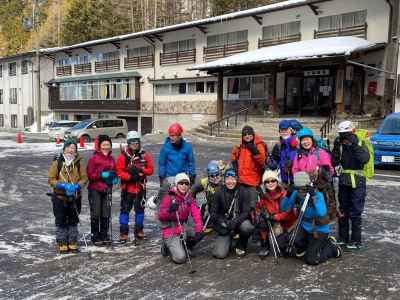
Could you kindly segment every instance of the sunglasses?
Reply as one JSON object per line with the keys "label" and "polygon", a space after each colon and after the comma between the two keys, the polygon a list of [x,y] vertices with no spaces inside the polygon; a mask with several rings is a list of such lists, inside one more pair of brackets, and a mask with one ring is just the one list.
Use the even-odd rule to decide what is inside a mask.
{"label": "sunglasses", "polygon": [[220,174],[216,174],[218,175],[209,175],[210,178],[215,178],[220,177]]}
{"label": "sunglasses", "polygon": [[185,185],[189,186],[190,184],[190,183],[186,181],[185,181],[178,182],[178,185]]}
{"label": "sunglasses", "polygon": [[278,181],[276,180],[268,180],[264,181],[264,184],[276,183]]}

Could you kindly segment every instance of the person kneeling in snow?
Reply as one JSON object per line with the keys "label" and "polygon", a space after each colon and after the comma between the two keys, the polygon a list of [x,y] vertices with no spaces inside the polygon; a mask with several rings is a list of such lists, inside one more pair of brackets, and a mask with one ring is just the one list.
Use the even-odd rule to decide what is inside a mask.
{"label": "person kneeling in snow", "polygon": [[311,184],[309,174],[305,172],[299,172],[294,175],[294,184],[295,188],[293,192],[282,200],[281,205],[281,211],[287,211],[294,208],[299,209],[303,204],[307,195],[310,194],[310,198],[304,214],[300,228],[296,235],[295,244],[295,255],[298,257],[304,257],[305,262],[310,265],[317,265],[326,261],[331,258],[336,258],[341,256],[342,252],[341,248],[337,245],[334,237],[330,236],[331,230],[327,213],[327,207],[322,193],[315,191]]}
{"label": "person kneeling in snow", "polygon": [[78,252],[78,230],[79,216],[81,209],[81,190],[87,182],[87,178],[86,169],[77,151],[77,143],[73,140],[68,140],[64,142],[63,153],[57,157],[52,163],[48,172],[48,182],[53,189],[52,199],[53,211],[55,217],[56,233],[56,240],[59,252],[63,254],[70,252]]}
{"label": "person kneeling in snow", "polygon": [[[158,218],[161,223],[163,240],[161,248],[161,252],[163,256],[170,256],[173,262],[180,264],[185,263],[188,255],[183,244],[185,239],[189,249],[193,248],[203,238],[202,227],[203,225],[200,210],[197,206],[196,200],[192,196],[190,189],[190,179],[188,175],[184,173],[178,173],[175,177],[175,187],[169,190],[167,194],[161,200]],[[194,222],[194,232],[189,228],[185,228],[190,213]]]}

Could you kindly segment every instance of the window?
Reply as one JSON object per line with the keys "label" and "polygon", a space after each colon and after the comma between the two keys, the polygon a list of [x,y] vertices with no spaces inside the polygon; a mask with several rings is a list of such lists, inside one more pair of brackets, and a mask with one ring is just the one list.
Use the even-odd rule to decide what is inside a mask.
{"label": "window", "polygon": [[170,93],[170,85],[168,84],[157,84],[155,88],[155,94],[159,96],[163,96],[171,94]]}
{"label": "window", "polygon": [[172,84],[171,87],[171,94],[175,95],[178,94],[186,94],[187,92],[187,84],[186,82],[184,83],[180,83]]}
{"label": "window", "polygon": [[216,82],[212,81],[205,82],[203,81],[194,81],[192,82],[184,82],[168,84],[157,84],[155,87],[155,94],[158,96],[162,96],[182,94],[198,94],[211,93],[215,93],[215,86]]}
{"label": "window", "polygon": [[23,120],[24,124],[23,126],[24,128],[31,125],[30,123],[29,125],[29,119],[28,115],[24,114],[23,118],[24,122]]}
{"label": "window", "polygon": [[57,66],[60,67],[66,66],[70,66],[72,62],[72,59],[68,57],[66,58],[62,58],[57,60]]}
{"label": "window", "polygon": [[23,60],[21,64],[21,74],[27,74],[28,72],[28,62],[27,60]]}
{"label": "window", "polygon": [[17,104],[17,88],[10,88],[9,103],[12,104]]}
{"label": "window", "polygon": [[239,43],[244,42],[246,42],[248,38],[248,32],[249,31],[245,30],[244,31],[240,31],[221,34],[208,36],[207,39],[207,47],[211,47],[222,46],[226,45]]}
{"label": "window", "polygon": [[74,62],[76,64],[86,64],[90,63],[91,57],[90,55],[79,55],[81,56],[76,56]]}
{"label": "window", "polygon": [[276,40],[285,38],[293,35],[300,34],[300,21],[295,21],[297,22],[292,22],[288,23],[269,26],[263,27],[263,30],[262,39],[272,39]]}
{"label": "window", "polygon": [[194,39],[191,39],[187,40],[183,40],[174,42],[166,43],[163,44],[163,53],[172,53],[186,51],[193,50],[195,47],[195,41]]}
{"label": "window", "polygon": [[17,66],[16,62],[12,62],[14,63],[9,63],[9,76],[16,76],[16,72]]}
{"label": "window", "polygon": [[60,119],[63,120],[69,120],[69,115],[67,114],[60,114]]}
{"label": "window", "polygon": [[207,81],[209,82],[206,82],[206,87],[207,93],[215,93],[215,82],[211,81]]}
{"label": "window", "polygon": [[127,54],[128,58],[135,57],[149,56],[153,54],[153,52],[152,47],[148,46],[149,47],[142,47],[130,49],[127,50]]}
{"label": "window", "polygon": [[2,114],[0,114],[0,127],[4,127],[4,115]]}
{"label": "window", "polygon": [[110,61],[114,60],[119,59],[119,51],[112,51],[114,52],[98,53],[97,52],[96,59],[97,62]]}
{"label": "window", "polygon": [[3,104],[3,89],[0,89],[0,104]]}
{"label": "window", "polygon": [[121,120],[103,120],[103,127],[123,127],[123,121]]}
{"label": "window", "polygon": [[256,76],[248,76],[232,78],[228,78],[227,93],[227,100],[244,99],[266,99],[268,94],[268,87],[269,87],[268,83],[270,77],[265,75],[260,75]]}
{"label": "window", "polygon": [[17,125],[17,115],[13,114],[11,116],[11,128],[15,128],[19,127]]}
{"label": "window", "polygon": [[330,30],[335,30],[352,27],[357,26],[364,25],[366,22],[367,10],[360,11],[354,12],[338,15],[328,16],[319,18],[319,31]]}
{"label": "window", "polygon": [[0,78],[3,77],[3,66],[4,65],[0,64]]}

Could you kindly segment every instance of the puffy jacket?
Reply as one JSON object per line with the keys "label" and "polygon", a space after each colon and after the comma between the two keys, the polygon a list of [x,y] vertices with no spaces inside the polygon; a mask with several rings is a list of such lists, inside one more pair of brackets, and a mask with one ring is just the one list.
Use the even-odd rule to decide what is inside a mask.
{"label": "puffy jacket", "polygon": [[311,174],[316,172],[319,167],[326,167],[329,171],[330,175],[333,176],[335,172],[331,162],[331,156],[323,149],[313,147],[308,151],[304,151],[303,149],[299,150],[295,157],[293,161],[292,173],[295,174],[298,172],[304,171]]}
{"label": "puffy jacket", "polygon": [[195,165],[195,161],[192,146],[191,144],[182,139],[181,143],[178,147],[173,145],[168,137],[165,141],[162,147],[160,152],[159,163],[159,176],[162,178],[173,177],[177,174],[182,172],[187,174],[191,177],[196,176]]}
{"label": "puffy jacket", "polygon": [[281,211],[280,207],[281,201],[286,197],[286,191],[278,187],[277,191],[271,192],[269,191],[264,194],[262,199],[256,203],[256,211],[258,215],[264,208],[268,213],[270,215],[274,215],[274,219],[279,222],[282,227],[285,231],[289,230],[294,224],[296,221],[296,216],[292,208],[287,211]]}
{"label": "puffy jacket", "polygon": [[[309,202],[304,214],[302,225],[305,230],[310,233],[314,232],[321,233],[329,234],[331,231],[331,227],[329,223],[324,225],[320,225],[317,221],[327,217],[327,209],[324,197],[321,192],[316,192],[314,197]],[[300,197],[299,201],[296,201],[298,197],[298,192],[299,191],[295,190],[290,197],[286,197],[282,200],[281,205],[281,211],[287,211],[290,209],[295,207],[297,202],[299,203],[300,208],[304,201],[304,197]]]}
{"label": "puffy jacket", "polygon": [[160,205],[159,211],[158,218],[161,223],[162,231],[162,235],[163,239],[167,239],[173,236],[179,236],[181,233],[181,228],[178,224],[177,220],[176,213],[170,213],[169,210],[171,204],[174,199],[179,206],[178,209],[179,219],[183,227],[188,219],[189,215],[191,215],[194,222],[195,232],[199,234],[202,230],[203,225],[200,210],[197,206],[196,201],[191,195],[189,191],[186,196],[181,194],[173,187],[162,199]]}
{"label": "puffy jacket", "polygon": [[[66,200],[65,194],[63,190],[59,190],[55,188],[57,183],[75,183],[73,184],[79,183],[82,189],[86,184],[88,179],[87,177],[86,168],[82,159],[78,153],[71,165],[67,167],[64,162],[63,156],[61,157],[62,163],[60,171],[58,169],[58,160],[53,160],[49,169],[48,174],[48,182],[53,189],[54,189],[54,193],[58,195],[61,199]],[[78,191],[78,197],[80,197],[80,191]]]}
{"label": "puffy jacket", "polygon": [[287,139],[280,138],[280,142],[276,144],[273,148],[272,152],[269,166],[271,169],[275,169],[279,167],[281,179],[283,183],[288,183],[293,181],[293,175],[291,171],[292,169],[292,163],[297,153],[297,147],[298,143],[295,135],[293,135]]}
{"label": "puffy jacket", "polygon": [[95,190],[100,192],[104,192],[107,188],[107,184],[101,179],[101,172],[106,171],[115,171],[115,161],[112,155],[111,150],[106,156],[100,151],[96,151],[93,156],[89,160],[87,166],[87,173],[89,181],[88,189]]}
{"label": "puffy jacket", "polygon": [[238,147],[235,146],[232,150],[231,156],[231,160],[237,162],[238,170],[239,182],[251,186],[257,186],[261,183],[262,173],[265,167],[266,157],[267,154],[265,150],[265,147],[261,139],[258,135],[255,135],[254,142],[258,151],[258,155],[252,155],[249,149],[246,148],[243,139],[241,145]]}
{"label": "puffy jacket", "polygon": [[[137,154],[133,154],[132,150],[128,149],[125,153],[125,151],[120,154],[117,159],[116,170],[117,175],[121,180],[121,190],[130,193],[138,193],[142,190],[145,189],[146,179],[147,176],[151,176],[154,172],[154,168],[152,159],[150,155],[145,151],[141,150]],[[131,174],[128,171],[129,168],[134,166],[141,170],[141,180],[138,182],[133,182]]]}

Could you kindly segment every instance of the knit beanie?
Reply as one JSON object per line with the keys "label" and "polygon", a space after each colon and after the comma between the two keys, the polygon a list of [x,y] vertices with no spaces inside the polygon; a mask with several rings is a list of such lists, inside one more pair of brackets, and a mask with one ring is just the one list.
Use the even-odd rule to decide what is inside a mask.
{"label": "knit beanie", "polygon": [[253,135],[254,137],[255,133],[254,129],[250,126],[247,125],[243,127],[242,132],[242,136],[249,135]]}
{"label": "knit beanie", "polygon": [[176,186],[179,182],[183,181],[186,181],[190,183],[190,179],[188,175],[185,173],[178,173],[175,177],[175,184]]}
{"label": "knit beanie", "polygon": [[263,175],[262,180],[263,184],[266,180],[270,179],[277,180],[279,183],[280,179],[278,175],[278,172],[276,171],[270,170],[266,170]]}
{"label": "knit beanie", "polygon": [[98,138],[98,142],[99,148],[103,142],[108,141],[110,144],[112,148],[112,143],[111,138],[107,135],[99,135]]}
{"label": "knit beanie", "polygon": [[78,149],[76,140],[71,138],[70,139],[66,139],[64,142],[63,149],[64,150],[68,147],[73,144],[74,145],[76,146],[76,149]]}

